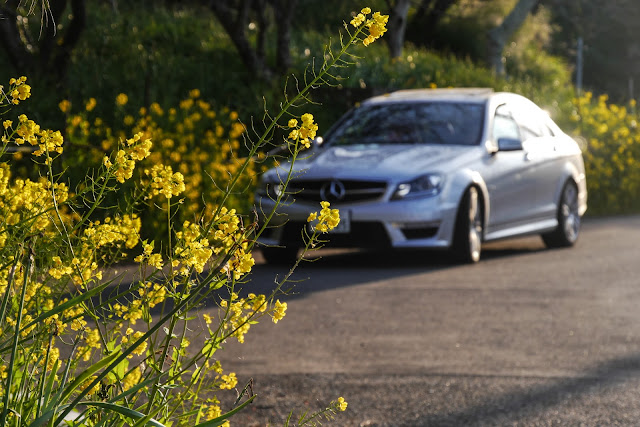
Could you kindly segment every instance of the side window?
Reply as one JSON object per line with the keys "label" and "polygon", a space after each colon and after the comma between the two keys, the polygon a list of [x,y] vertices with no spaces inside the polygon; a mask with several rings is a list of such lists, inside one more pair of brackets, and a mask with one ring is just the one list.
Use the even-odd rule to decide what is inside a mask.
{"label": "side window", "polygon": [[514,115],[520,127],[523,138],[523,141],[533,138],[553,135],[547,125],[548,118],[545,113],[536,106],[532,104],[531,105],[527,104],[518,105],[516,110],[514,111]]}
{"label": "side window", "polygon": [[515,139],[520,140],[520,133],[517,125],[515,121],[508,112],[505,106],[501,106],[496,109],[496,113],[494,117],[492,133],[494,141],[497,141],[501,138]]}

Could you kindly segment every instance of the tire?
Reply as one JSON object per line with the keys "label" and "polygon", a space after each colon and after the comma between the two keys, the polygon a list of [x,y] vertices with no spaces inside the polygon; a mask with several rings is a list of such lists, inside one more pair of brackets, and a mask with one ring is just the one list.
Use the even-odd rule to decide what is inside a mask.
{"label": "tire", "polygon": [[564,186],[559,201],[557,214],[558,226],[553,232],[542,234],[542,238],[547,248],[555,248],[570,247],[574,245],[578,239],[581,222],[578,203],[578,190],[576,184],[572,181],[568,181]]}
{"label": "tire", "polygon": [[477,188],[471,186],[465,193],[461,201],[456,218],[454,237],[452,248],[455,258],[459,261],[465,263],[475,263],[480,260],[483,235],[483,210]]}
{"label": "tire", "polygon": [[261,252],[265,260],[268,264],[279,265],[293,265],[297,259],[298,251],[298,247],[262,247]]}

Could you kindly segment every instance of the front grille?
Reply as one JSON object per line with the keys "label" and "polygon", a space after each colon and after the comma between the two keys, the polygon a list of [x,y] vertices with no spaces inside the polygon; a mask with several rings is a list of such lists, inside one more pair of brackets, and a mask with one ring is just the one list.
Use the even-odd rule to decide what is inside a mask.
{"label": "front grille", "polygon": [[[356,247],[379,248],[387,248],[391,246],[390,240],[383,224],[379,222],[351,222],[351,229],[350,233],[338,234],[327,233],[320,236],[320,240],[327,241],[326,245],[333,247],[352,248]],[[283,227],[281,239],[281,244],[289,246],[302,246],[302,228],[307,226],[307,222],[289,221]]]}
{"label": "front grille", "polygon": [[288,185],[287,192],[293,194],[295,199],[301,201],[313,202],[328,201],[333,204],[349,203],[371,201],[381,198],[385,193],[387,185],[384,181],[335,180],[293,180]]}

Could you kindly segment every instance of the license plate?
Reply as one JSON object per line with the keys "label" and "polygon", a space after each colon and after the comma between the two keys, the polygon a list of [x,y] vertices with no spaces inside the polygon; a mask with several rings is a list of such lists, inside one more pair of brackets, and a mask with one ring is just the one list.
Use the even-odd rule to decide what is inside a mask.
{"label": "license plate", "polygon": [[351,214],[349,210],[340,210],[340,221],[337,226],[333,229],[328,232],[331,234],[345,234],[351,232],[351,217],[350,219]]}

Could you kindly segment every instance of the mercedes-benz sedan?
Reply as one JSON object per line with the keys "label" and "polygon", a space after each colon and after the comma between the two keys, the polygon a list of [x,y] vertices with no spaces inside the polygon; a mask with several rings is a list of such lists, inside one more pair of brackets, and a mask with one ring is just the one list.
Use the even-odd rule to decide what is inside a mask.
{"label": "mercedes-benz sedan", "polygon": [[[330,246],[370,248],[429,248],[450,250],[462,262],[476,262],[480,259],[482,242],[539,233],[548,247],[571,247],[578,238],[582,216],[587,208],[587,194],[583,160],[579,145],[556,125],[546,112],[524,97],[510,93],[498,93],[488,89],[425,89],[401,91],[369,99],[350,111],[333,126],[320,143],[315,143],[306,159],[295,164],[295,174],[286,191],[290,202],[280,206],[272,224],[259,239],[263,254],[268,262],[284,262],[294,258],[302,244],[301,231],[310,212],[318,210],[320,200],[325,200],[340,211],[340,225],[326,236]],[[289,165],[282,164],[279,170],[273,169],[263,175],[256,201],[263,213],[272,209],[277,192],[282,191],[281,178]]]}

